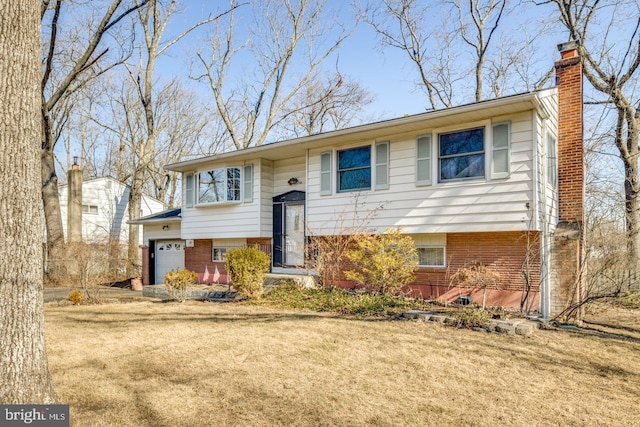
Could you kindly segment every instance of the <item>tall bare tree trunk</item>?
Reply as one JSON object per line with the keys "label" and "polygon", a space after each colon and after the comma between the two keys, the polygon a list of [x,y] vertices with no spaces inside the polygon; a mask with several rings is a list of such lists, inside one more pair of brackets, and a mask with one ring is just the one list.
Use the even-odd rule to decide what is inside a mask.
{"label": "tall bare tree trunk", "polygon": [[0,91],[0,199],[0,349],[0,402],[7,404],[54,403],[56,398],[48,368],[44,334],[44,324],[42,290],[42,218],[39,169],[42,126],[40,120],[41,95],[40,88],[41,69],[40,58],[40,3],[32,0],[0,0],[0,73],[2,77]]}

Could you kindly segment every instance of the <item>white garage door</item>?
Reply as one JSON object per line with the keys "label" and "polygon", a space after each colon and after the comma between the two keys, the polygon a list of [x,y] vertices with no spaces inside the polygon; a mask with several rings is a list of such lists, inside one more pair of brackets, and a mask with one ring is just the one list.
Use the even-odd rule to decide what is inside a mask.
{"label": "white garage door", "polygon": [[184,268],[184,241],[178,240],[167,240],[165,241],[157,241],[155,248],[155,274],[156,278],[155,283],[164,283],[164,278],[167,273],[172,270]]}

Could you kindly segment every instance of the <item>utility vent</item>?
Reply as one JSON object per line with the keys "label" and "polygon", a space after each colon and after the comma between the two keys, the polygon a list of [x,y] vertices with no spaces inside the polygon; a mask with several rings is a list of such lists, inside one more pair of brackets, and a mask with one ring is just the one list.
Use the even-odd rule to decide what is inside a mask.
{"label": "utility vent", "polygon": [[469,305],[473,303],[473,298],[470,296],[459,296],[456,301],[457,304],[464,305]]}

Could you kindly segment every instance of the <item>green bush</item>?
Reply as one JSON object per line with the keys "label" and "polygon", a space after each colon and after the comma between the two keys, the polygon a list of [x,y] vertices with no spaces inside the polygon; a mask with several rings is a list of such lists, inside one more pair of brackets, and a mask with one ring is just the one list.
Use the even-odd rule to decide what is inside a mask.
{"label": "green bush", "polygon": [[165,275],[165,285],[168,291],[174,298],[180,302],[184,302],[186,298],[187,288],[197,282],[197,274],[193,271],[185,269],[178,270],[172,270]]}
{"label": "green bush", "polygon": [[356,240],[356,247],[347,253],[347,257],[355,265],[355,270],[345,271],[345,275],[348,279],[369,287],[375,291],[383,293],[398,294],[402,286],[409,284],[415,279],[414,271],[418,265],[417,254],[413,240],[410,236],[402,235],[399,229],[389,229],[384,234],[374,235],[360,235]]}
{"label": "green bush", "polygon": [[232,283],[239,297],[243,299],[259,299],[262,293],[264,280],[266,275],[269,271],[271,261],[269,256],[255,247],[245,247],[241,248],[228,250],[225,263],[227,271],[231,278]]}

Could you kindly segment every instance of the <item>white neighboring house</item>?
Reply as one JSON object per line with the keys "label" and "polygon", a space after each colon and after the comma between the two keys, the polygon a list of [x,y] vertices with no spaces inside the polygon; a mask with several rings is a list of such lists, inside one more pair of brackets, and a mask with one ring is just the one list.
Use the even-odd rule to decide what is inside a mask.
{"label": "white neighboring house", "polygon": [[[128,243],[129,227],[127,222],[129,218],[128,205],[130,186],[110,177],[102,177],[83,181],[82,188],[82,237],[84,242],[93,243],[106,242],[110,237],[114,237],[124,244]],[[142,195],[140,217],[163,211],[166,207],[164,203],[148,195]],[[63,228],[66,240],[68,231],[68,217],[67,213],[68,199],[68,184],[59,185],[59,193],[61,214],[64,224]],[[141,231],[139,244],[143,244],[143,236]]]}

